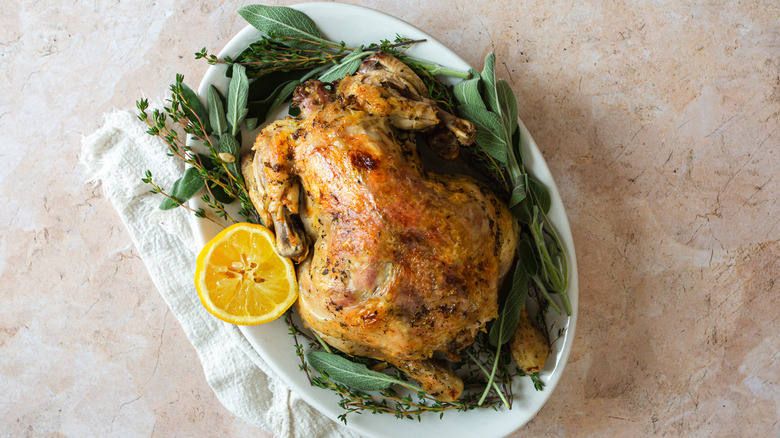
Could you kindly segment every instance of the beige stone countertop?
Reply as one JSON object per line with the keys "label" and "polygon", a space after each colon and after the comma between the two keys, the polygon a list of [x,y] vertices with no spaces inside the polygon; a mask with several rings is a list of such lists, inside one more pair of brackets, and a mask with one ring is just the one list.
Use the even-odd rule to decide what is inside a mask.
{"label": "beige stone countertop", "polygon": [[[570,221],[578,256],[580,292],[579,320],[572,355],[562,380],[539,415],[511,436],[780,436],[780,100],[780,3],[773,1],[521,1],[368,1],[352,2],[383,11],[421,27],[478,68],[487,52],[496,51],[498,76],[508,80],[520,100],[520,116],[539,145],[558,184]],[[172,0],[61,1],[7,1],[0,10],[0,347],[0,436],[269,436],[223,408],[206,382],[196,353],[157,292],[120,219],[78,161],[82,137],[100,126],[104,112],[131,108],[139,96],[162,97],[178,72],[197,85],[207,66],[192,55],[203,47],[218,51],[245,23],[234,12],[246,3],[226,1],[187,2]]]}

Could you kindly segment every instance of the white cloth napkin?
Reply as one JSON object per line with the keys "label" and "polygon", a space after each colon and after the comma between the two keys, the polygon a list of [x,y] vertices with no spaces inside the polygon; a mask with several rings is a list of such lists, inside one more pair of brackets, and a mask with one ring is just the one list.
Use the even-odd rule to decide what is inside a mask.
{"label": "white cloth napkin", "polygon": [[106,115],[102,128],[83,139],[81,159],[93,181],[100,181],[106,196],[110,199],[128,230],[159,292],[179,322],[198,353],[207,381],[223,405],[239,417],[280,437],[358,437],[354,433],[315,410],[289,389],[272,371],[235,326],[214,318],[201,305],[192,281],[197,249],[186,215],[191,213],[181,208],[165,211],[158,209],[161,197],[148,192],[150,187],[140,180],[148,168],[159,186],[168,187],[184,172],[183,163],[166,155],[166,145],[145,133],[146,126],[136,118],[136,111],[120,111]]}

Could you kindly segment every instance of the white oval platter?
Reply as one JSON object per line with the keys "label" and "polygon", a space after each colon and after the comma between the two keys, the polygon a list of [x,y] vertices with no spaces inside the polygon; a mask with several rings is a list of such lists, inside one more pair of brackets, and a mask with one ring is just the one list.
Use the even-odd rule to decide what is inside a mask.
{"label": "white oval platter", "polygon": [[[529,377],[516,378],[513,385],[514,397],[512,409],[479,409],[466,412],[446,412],[441,420],[438,414],[423,415],[421,421],[397,419],[392,415],[350,414],[347,418],[347,427],[367,437],[445,436],[449,438],[502,437],[524,425],[539,411],[551,395],[560,379],[571,350],[577,318],[578,296],[577,267],[571,231],[557,187],[539,150],[526,127],[520,122],[525,167],[549,189],[552,201],[549,217],[559,233],[570,264],[569,294],[573,314],[567,318],[551,312],[547,323],[557,329],[565,326],[565,332],[553,345],[553,351],[539,377],[545,384],[544,391],[536,391]],[[466,71],[470,66],[453,52],[424,32],[407,23],[386,14],[363,7],[334,3],[308,3],[293,6],[313,19],[326,38],[355,47],[385,39],[393,40],[397,34],[407,38],[428,40],[411,48],[407,53],[416,57],[436,62],[444,66]],[[333,392],[310,385],[305,374],[299,370],[300,360],[295,353],[292,338],[284,321],[280,320],[258,326],[239,326],[241,332],[274,371],[293,390],[311,405],[335,421],[344,412],[338,405],[338,396]],[[234,37],[219,54],[219,58],[237,55],[251,43],[260,38],[260,33],[249,25]],[[225,94],[228,83],[224,65],[210,66],[197,92],[205,102],[208,84],[213,84]],[[219,231],[218,227],[210,222],[192,217],[191,223],[195,236],[201,247]],[[248,151],[254,138],[245,132],[243,149]],[[194,208],[208,208],[196,197],[190,201]]]}

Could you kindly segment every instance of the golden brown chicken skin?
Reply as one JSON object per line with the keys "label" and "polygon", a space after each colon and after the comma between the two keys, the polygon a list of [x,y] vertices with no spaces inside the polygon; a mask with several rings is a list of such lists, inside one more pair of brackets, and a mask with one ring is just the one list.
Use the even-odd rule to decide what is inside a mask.
{"label": "golden brown chicken skin", "polygon": [[425,171],[416,150],[414,131],[430,131],[444,125],[450,138],[446,154],[474,140],[474,126],[442,111],[426,97],[409,68],[383,53],[368,58],[359,72],[327,87],[319,81],[309,81],[296,90],[294,99],[302,111],[299,117],[282,119],[265,127],[255,141],[253,163],[244,167],[248,178],[254,178],[259,191],[259,208],[272,219],[280,252],[299,261],[298,272],[300,295],[296,305],[304,324],[341,351],[388,361],[415,378],[427,392],[442,400],[457,400],[464,386],[443,362],[432,360],[434,353],[456,361],[460,350],[472,343],[478,331],[497,315],[497,298],[500,279],[507,273],[514,256],[516,230],[508,210],[493,194],[471,178],[463,175],[439,175]]}

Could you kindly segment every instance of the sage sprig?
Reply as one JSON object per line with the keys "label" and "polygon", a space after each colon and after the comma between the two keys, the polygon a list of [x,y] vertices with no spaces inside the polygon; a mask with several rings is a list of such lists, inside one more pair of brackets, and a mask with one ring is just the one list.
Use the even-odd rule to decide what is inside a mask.
{"label": "sage sprig", "polygon": [[459,83],[455,88],[456,97],[460,96],[463,100],[458,107],[458,112],[465,118],[472,121],[477,127],[477,144],[507,169],[513,185],[512,192],[517,193],[516,198],[522,199],[525,195],[525,173],[513,147],[512,137],[517,127],[517,104],[510,87],[502,78],[496,81],[494,72],[495,58],[492,52],[486,56],[484,69],[479,78]]}
{"label": "sage sprig", "polygon": [[[501,306],[501,311],[498,318],[493,322],[488,335],[489,342],[496,347],[496,357],[500,357],[502,348],[505,343],[509,341],[518,325],[527,294],[528,290],[528,280],[526,274],[520,266],[516,264],[513,271],[512,279],[508,293],[504,296],[504,301]],[[488,382],[480,398],[478,403],[482,404],[492,387],[499,361],[495,360],[488,378]]]}
{"label": "sage sprig", "polygon": [[[336,74],[356,70],[359,62],[355,63],[357,57],[363,57],[378,50],[390,51],[392,44],[387,41],[366,47],[350,48],[343,42],[334,42],[326,39],[313,21],[303,13],[292,8],[281,6],[249,5],[239,9],[238,13],[250,24],[261,32],[265,37],[251,45],[239,58],[239,63],[253,65],[259,76],[272,71],[286,71],[311,68],[327,64],[336,63],[342,67],[325,78],[334,78],[328,80],[320,79],[326,82],[343,77]],[[430,72],[434,75],[445,75],[462,78],[469,78],[468,73],[425,60],[415,58],[396,51],[394,54],[413,68]],[[219,60],[216,56],[210,55],[204,49],[196,54],[196,58],[205,58],[211,63],[225,62],[229,64],[234,64],[232,59]],[[401,39],[394,44],[398,47],[409,46],[417,41]],[[355,57],[344,62],[350,55]]]}
{"label": "sage sprig", "polygon": [[[486,56],[483,70],[478,77],[462,81],[454,87],[454,95],[459,102],[458,111],[461,116],[473,122],[477,128],[476,144],[499,164],[494,170],[502,180],[511,183],[507,188],[509,193],[508,205],[518,221],[526,226],[530,234],[535,261],[540,261],[539,271],[529,276],[559,314],[561,310],[548,291],[556,292],[560,297],[567,316],[572,312],[567,293],[568,283],[568,265],[561,241],[547,216],[552,202],[549,193],[543,185],[528,174],[523,164],[521,141],[519,130],[517,101],[508,83],[495,77],[495,55],[491,52]],[[517,264],[528,263],[519,257]]]}
{"label": "sage sprig", "polygon": [[[183,206],[192,210],[184,204],[193,196],[202,190],[206,193],[201,197],[214,211],[217,216],[233,222],[237,222],[225,208],[225,204],[231,203],[237,199],[241,202],[241,214],[250,222],[258,222],[259,218],[250,200],[237,166],[238,151],[235,138],[221,126],[221,98],[219,93],[210,92],[209,105],[212,111],[208,111],[193,90],[184,84],[182,75],[177,75],[175,83],[171,85],[171,95],[166,106],[162,109],[153,109],[150,115],[148,100],[142,98],[136,104],[139,111],[138,118],[149,126],[147,133],[158,137],[168,145],[169,155],[180,158],[189,166],[182,177],[178,179],[167,193],[151,180],[151,171],[143,180],[152,186],[152,192],[162,194],[167,198],[162,201],[160,208],[167,209]],[[192,144],[199,143],[209,151],[208,155],[197,152],[177,129],[182,129],[192,140]],[[213,220],[202,210],[193,210],[196,216]],[[216,133],[218,139],[211,136],[212,131]]]}

